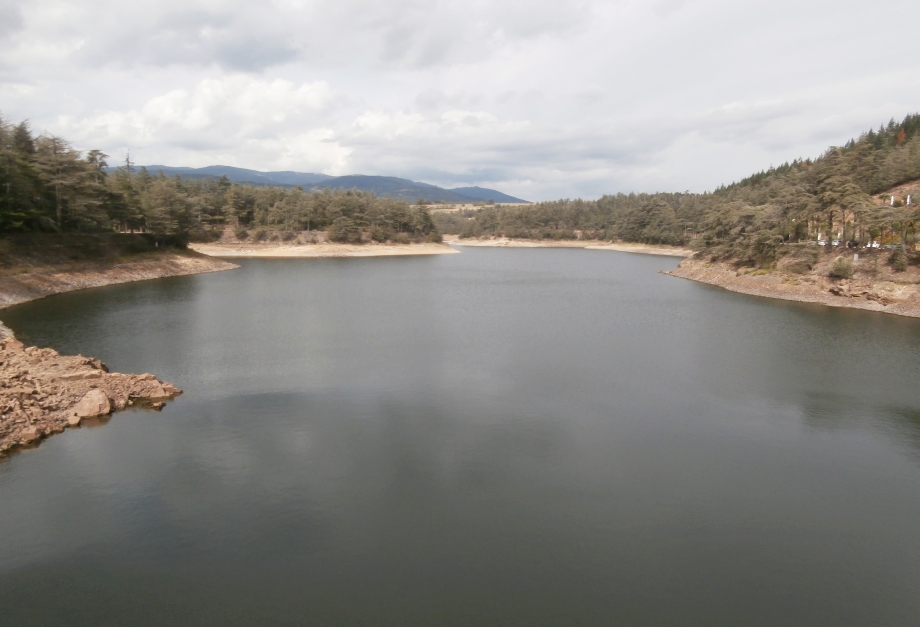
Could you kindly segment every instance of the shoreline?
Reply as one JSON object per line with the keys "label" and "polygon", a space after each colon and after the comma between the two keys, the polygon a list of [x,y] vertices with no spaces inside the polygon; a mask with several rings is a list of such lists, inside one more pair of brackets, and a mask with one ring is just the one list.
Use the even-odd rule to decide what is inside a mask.
{"label": "shoreline", "polygon": [[590,250],[603,250],[678,257],[691,257],[696,252],[690,249],[672,246],[639,244],[622,242],[608,243],[602,243],[596,240],[537,240],[506,238],[498,238],[482,240],[472,239],[461,239],[454,235],[445,237],[445,243],[453,245],[475,247],[535,248],[574,248]]}
{"label": "shoreline", "polygon": [[175,276],[181,276],[230,270],[240,267],[230,262],[198,255],[164,254],[160,257],[113,264],[89,263],[75,269],[51,269],[15,275],[0,277],[0,309],[61,293],[102,286]]}
{"label": "shoreline", "polygon": [[859,309],[908,317],[920,318],[920,286],[912,283],[900,283],[892,281],[872,281],[864,279],[833,280],[827,277],[816,275],[795,275],[776,272],[761,274],[736,270],[730,264],[706,262],[694,259],[686,259],[674,270],[661,272],[668,275],[711,285],[742,294],[782,300],[820,304],[833,307]]}
{"label": "shoreline", "polygon": [[[112,413],[134,406],[160,411],[168,400],[182,393],[176,386],[159,380],[154,375],[110,373],[103,363],[90,357],[61,355],[50,348],[27,347],[15,338],[13,331],[0,322],[0,461],[13,452],[36,446],[45,438],[79,426],[105,422]],[[230,270],[240,266],[226,261],[195,255],[161,253],[158,257],[120,263],[89,263],[47,268],[29,273],[0,277],[0,309],[57,294],[89,288],[151,279]]]}
{"label": "shoreline", "polygon": [[219,258],[319,258],[404,256],[454,254],[460,252],[445,244],[428,243],[408,244],[348,244],[326,243],[294,245],[290,244],[212,243],[208,244],[192,243],[189,248],[203,255]]}
{"label": "shoreline", "polygon": [[37,446],[43,439],[81,425],[88,426],[106,421],[111,413],[134,406],[159,411],[168,401],[182,393],[180,389],[149,374],[132,374],[110,373],[102,362],[81,356],[64,356],[49,348],[27,347],[9,334],[5,339],[0,339],[0,462],[17,450]]}

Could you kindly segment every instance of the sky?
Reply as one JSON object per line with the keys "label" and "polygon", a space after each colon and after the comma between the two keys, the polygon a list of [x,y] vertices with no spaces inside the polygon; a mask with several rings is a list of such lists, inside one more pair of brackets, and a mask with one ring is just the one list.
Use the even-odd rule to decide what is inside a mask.
{"label": "sky", "polygon": [[532,200],[599,196],[616,192],[705,191],[797,157],[813,157],[893,118],[920,111],[920,42],[913,27],[920,19],[920,2],[895,0],[749,0],[598,0],[272,0],[132,0],[0,0],[0,115],[15,123],[27,118],[35,131],[64,136],[79,150],[102,149],[117,164],[129,153],[134,163],[198,167],[217,164],[255,169],[398,176],[448,187],[480,185]]}

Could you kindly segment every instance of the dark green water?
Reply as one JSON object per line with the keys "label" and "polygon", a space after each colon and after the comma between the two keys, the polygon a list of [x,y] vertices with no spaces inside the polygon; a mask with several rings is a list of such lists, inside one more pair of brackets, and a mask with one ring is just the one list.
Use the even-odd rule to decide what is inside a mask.
{"label": "dark green water", "polygon": [[920,321],[746,297],[658,274],[677,260],[599,251],[465,249],[461,255],[421,258],[246,261],[238,271],[117,286],[50,298],[2,312],[2,318],[25,341],[101,358],[116,372],[153,372],[187,391],[162,412],[119,413],[104,427],[75,429],[0,463],[0,619],[1,625],[418,625],[891,626],[916,624],[920,615]]}

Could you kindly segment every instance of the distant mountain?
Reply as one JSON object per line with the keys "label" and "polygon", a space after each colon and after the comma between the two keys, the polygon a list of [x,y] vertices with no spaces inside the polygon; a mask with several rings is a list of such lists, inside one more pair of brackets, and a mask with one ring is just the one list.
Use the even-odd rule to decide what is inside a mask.
{"label": "distant mountain", "polygon": [[379,196],[401,199],[413,202],[420,199],[453,203],[468,203],[476,200],[470,197],[432,185],[395,177],[358,175],[347,175],[323,181],[314,185],[313,188],[355,189],[372,192]]}
{"label": "distant mountain", "polygon": [[496,190],[477,187],[467,187],[452,189],[445,189],[437,186],[395,177],[360,175],[350,175],[335,177],[323,174],[286,171],[265,172],[219,165],[196,168],[149,165],[145,167],[153,176],[160,172],[167,176],[178,176],[191,179],[215,179],[225,175],[231,182],[261,185],[275,185],[285,187],[301,186],[307,189],[355,189],[371,192],[379,196],[401,199],[411,202],[421,199],[451,203],[467,203],[486,201],[517,203],[528,202],[508,195]]}
{"label": "distant mountain", "polygon": [[503,193],[496,190],[474,186],[469,187],[461,187],[450,190],[465,196],[479,200],[486,201],[491,200],[497,203],[528,203],[529,201],[523,200]]}
{"label": "distant mountain", "polygon": [[225,176],[231,181],[238,183],[247,183],[263,185],[276,185],[288,187],[303,186],[312,186],[325,180],[335,178],[324,174],[312,173],[301,173],[289,171],[265,172],[227,166],[216,165],[199,168],[175,167],[156,165],[145,166],[152,175],[162,171],[164,175],[169,176],[180,175],[181,177],[193,179],[218,178]]}

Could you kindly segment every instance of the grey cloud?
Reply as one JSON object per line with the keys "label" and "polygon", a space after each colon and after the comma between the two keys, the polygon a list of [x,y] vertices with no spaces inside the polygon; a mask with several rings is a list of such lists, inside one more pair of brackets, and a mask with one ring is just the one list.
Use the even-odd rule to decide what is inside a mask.
{"label": "grey cloud", "polygon": [[23,25],[23,21],[19,5],[15,0],[0,0],[0,38],[3,38],[22,29]]}
{"label": "grey cloud", "polygon": [[425,1],[316,0],[302,4],[142,0],[130,6],[114,0],[80,3],[70,0],[34,0],[22,6],[22,26],[12,37],[0,38],[0,57],[9,64],[0,75],[0,101],[14,119],[33,118],[37,125],[114,154],[127,145],[152,162],[204,166],[217,161],[254,168],[399,175],[444,185],[483,184],[532,199],[660,189],[708,189],[794,157],[815,155],[887,119],[916,110],[920,97],[911,39],[897,34],[884,36],[884,45],[865,45],[865,25],[883,13],[908,23],[920,17],[920,5],[911,0],[881,0],[873,6],[853,0],[756,0],[740,5],[729,0],[588,1],[572,3],[516,0]]}
{"label": "grey cloud", "polygon": [[[128,67],[158,65],[217,66],[232,70],[257,71],[297,61],[318,68],[361,63],[384,68],[420,68],[485,59],[509,43],[568,32],[586,23],[592,5],[585,0],[569,3],[534,3],[521,0],[455,2],[451,0],[424,1],[398,0],[382,3],[371,0],[315,0],[302,6],[251,3],[239,0],[216,4],[199,0],[142,0],[129,4],[107,0],[79,5],[62,0],[33,0],[26,25],[33,43],[72,44],[81,50],[75,57],[92,66],[112,65]],[[4,0],[0,13],[11,18],[4,23],[16,25],[14,0]]]}

